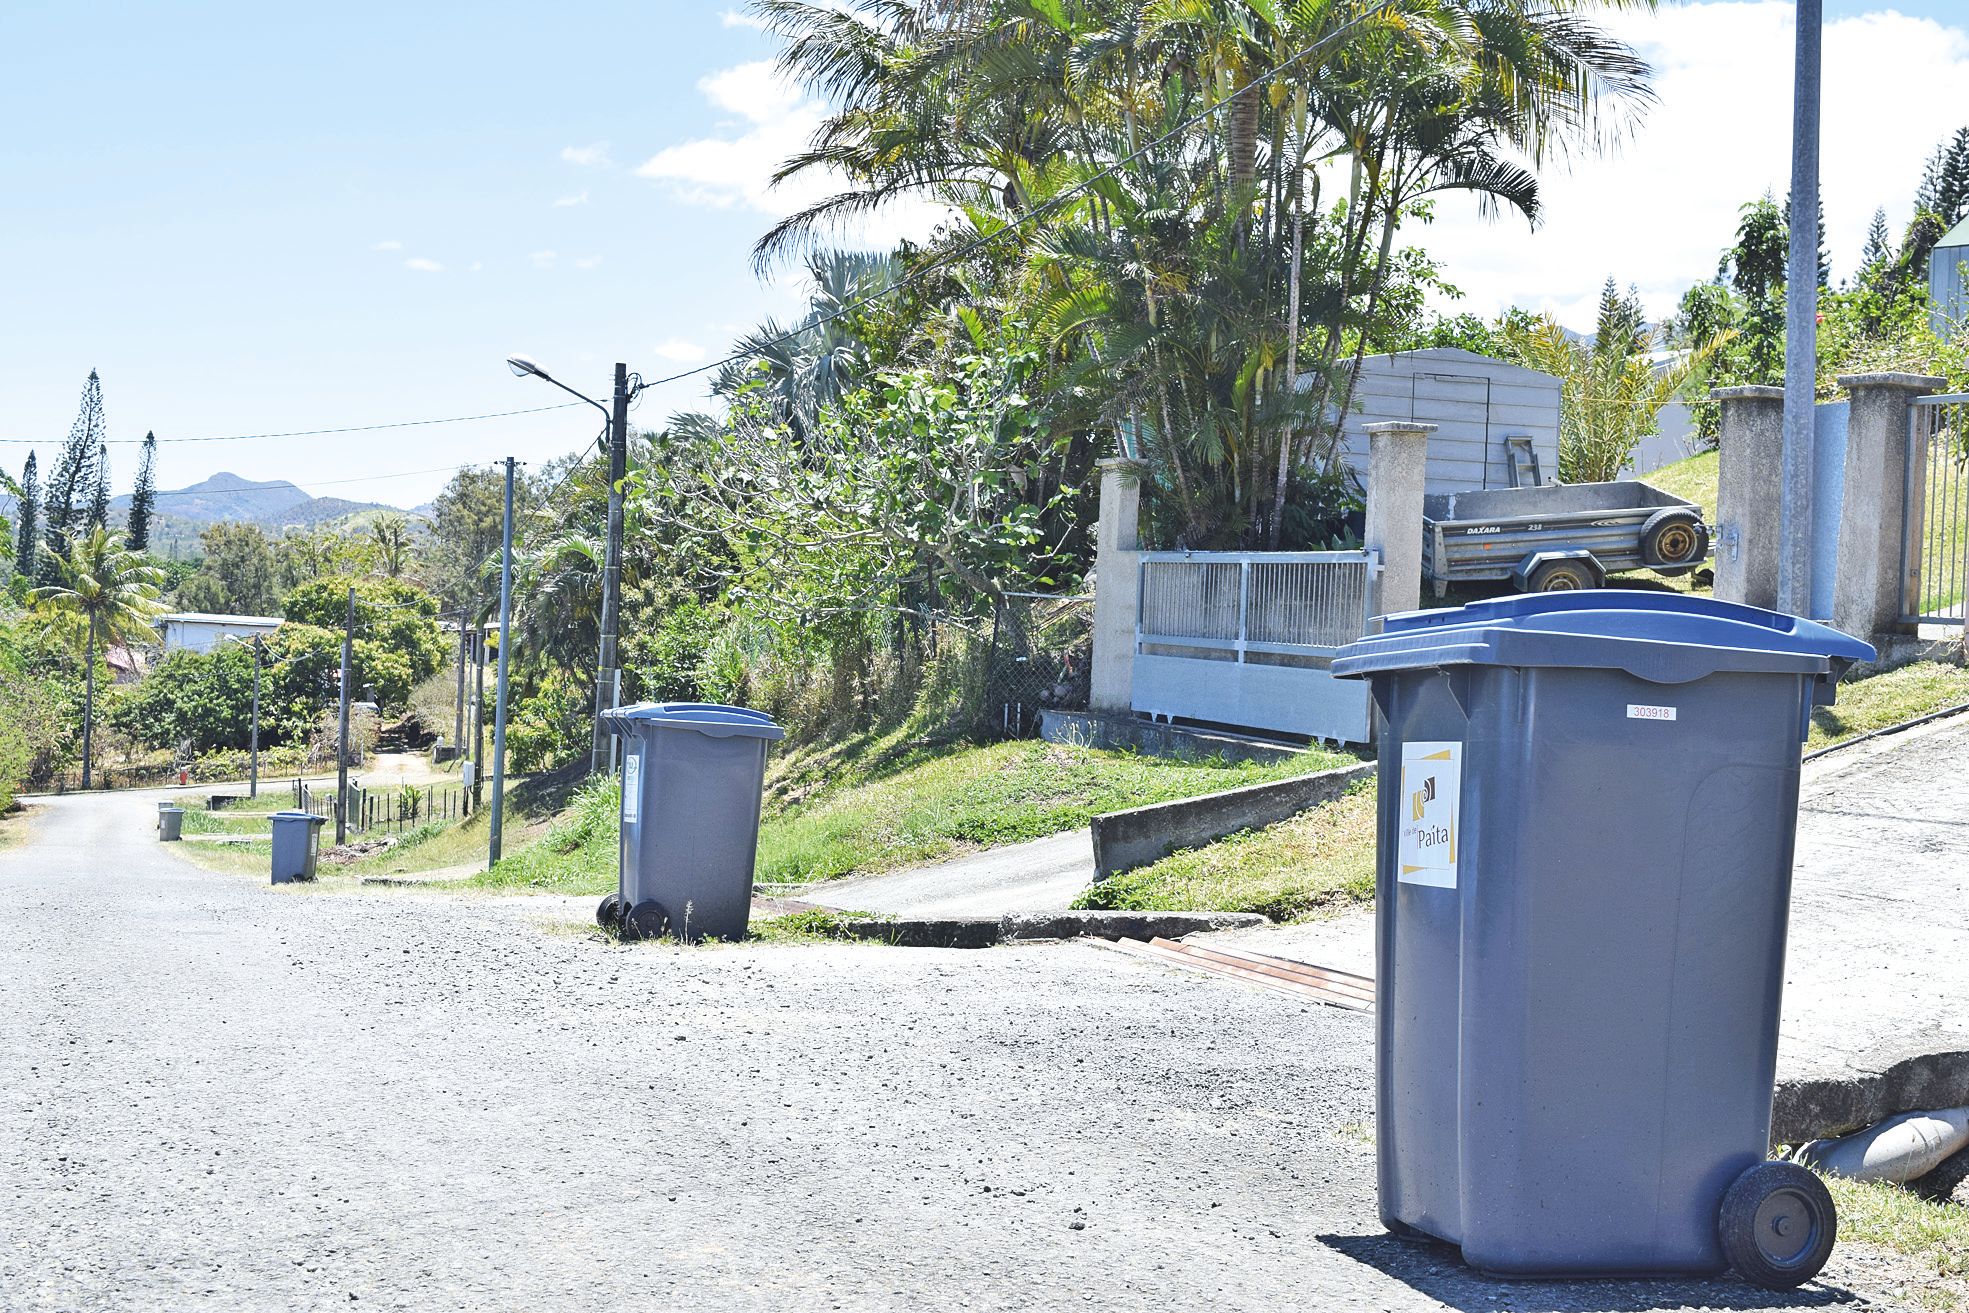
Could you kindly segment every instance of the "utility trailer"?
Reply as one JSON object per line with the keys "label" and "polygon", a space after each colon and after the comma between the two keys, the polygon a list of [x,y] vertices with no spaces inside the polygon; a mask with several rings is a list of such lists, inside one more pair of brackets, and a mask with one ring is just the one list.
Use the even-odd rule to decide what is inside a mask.
{"label": "utility trailer", "polygon": [[1425,495],[1422,573],[1440,598],[1453,581],[1511,579],[1524,593],[1599,588],[1609,573],[1646,568],[1668,575],[1688,574],[1708,557],[1711,537],[1700,508],[1640,481],[1618,481]]}

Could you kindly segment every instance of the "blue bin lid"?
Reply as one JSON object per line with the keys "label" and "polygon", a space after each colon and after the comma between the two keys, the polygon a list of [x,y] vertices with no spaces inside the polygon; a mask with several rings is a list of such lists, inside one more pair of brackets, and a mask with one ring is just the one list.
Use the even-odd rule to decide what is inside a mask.
{"label": "blue bin lid", "polygon": [[1348,677],[1459,665],[1619,669],[1659,684],[1686,683],[1724,670],[1837,676],[1854,662],[1874,659],[1874,648],[1824,624],[1780,613],[1686,594],[1618,589],[1600,589],[1523,595],[1477,602],[1458,608],[1400,613],[1385,617],[1383,631],[1342,648],[1331,665],[1333,675]]}
{"label": "blue bin lid", "polygon": [[327,818],[305,811],[290,809],[271,813],[269,817],[270,821],[308,821],[320,824],[325,823]]}
{"label": "blue bin lid", "polygon": [[603,713],[603,718],[618,735],[627,733],[638,726],[693,730],[711,737],[745,736],[777,741],[784,737],[784,729],[764,713],[752,709],[704,703],[652,703],[646,702],[616,708]]}

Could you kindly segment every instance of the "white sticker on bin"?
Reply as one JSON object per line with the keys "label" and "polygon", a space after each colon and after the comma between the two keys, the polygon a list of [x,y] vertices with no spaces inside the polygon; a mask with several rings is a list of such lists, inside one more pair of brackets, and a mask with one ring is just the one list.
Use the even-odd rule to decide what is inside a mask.
{"label": "white sticker on bin", "polygon": [[622,781],[622,805],[621,818],[624,823],[637,823],[639,818],[641,759],[641,752],[632,752],[625,755],[623,762]]}
{"label": "white sticker on bin", "polygon": [[1636,719],[1666,721],[1676,721],[1678,709],[1674,706],[1639,704],[1628,704],[1626,713],[1628,719]]}
{"label": "white sticker on bin", "polygon": [[1460,818],[1460,771],[1462,742],[1405,742],[1402,751],[1401,790],[1397,853],[1399,882],[1454,889],[1457,884],[1458,829]]}

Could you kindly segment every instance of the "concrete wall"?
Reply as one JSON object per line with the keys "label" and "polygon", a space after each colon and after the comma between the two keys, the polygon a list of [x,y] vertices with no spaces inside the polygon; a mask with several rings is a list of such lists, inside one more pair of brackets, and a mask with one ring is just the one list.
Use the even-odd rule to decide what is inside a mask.
{"label": "concrete wall", "polygon": [[1776,609],[1782,496],[1782,388],[1761,384],[1717,389],[1713,395],[1722,403],[1719,445],[1719,499],[1714,541],[1714,595],[1720,600]]}
{"label": "concrete wall", "polygon": [[1363,540],[1364,547],[1379,554],[1381,570],[1375,615],[1386,615],[1420,608],[1424,489],[1427,465],[1437,439],[1434,425],[1400,421],[1372,425],[1369,429],[1370,463]]}
{"label": "concrete wall", "polygon": [[1657,431],[1643,438],[1637,446],[1634,456],[1622,472],[1622,478],[1645,479],[1649,473],[1690,456],[1700,450],[1700,442],[1690,408],[1678,401],[1662,407],[1657,416]]}
{"label": "concrete wall", "polygon": [[[1908,510],[1906,491],[1909,481],[1909,408],[1915,398],[1939,391],[1946,381],[1938,377],[1899,374],[1845,375],[1837,380],[1850,396],[1833,620],[1836,626],[1861,638],[1908,629],[1899,622],[1902,587],[1902,537]],[[1917,469],[1915,483],[1923,482]]]}
{"label": "concrete wall", "polygon": [[1089,701],[1091,711],[1126,714],[1131,711],[1136,622],[1140,584],[1140,483],[1148,468],[1143,462],[1121,457],[1097,460],[1100,482],[1099,518],[1096,528],[1095,595]]}
{"label": "concrete wall", "polygon": [[[1511,486],[1504,439],[1516,435],[1531,436],[1544,482],[1556,481],[1561,387],[1556,377],[1459,349],[1441,348],[1365,358],[1352,412],[1344,418],[1342,442],[1346,461],[1364,481],[1370,477],[1368,426],[1386,421],[1419,421],[1437,426],[1429,457],[1426,491],[1432,494]],[[1311,386],[1307,375],[1300,387]]]}
{"label": "concrete wall", "polygon": [[1174,851],[1198,847],[1242,830],[1273,824],[1336,798],[1356,781],[1371,777],[1377,768],[1371,761],[1286,780],[1249,786],[1195,798],[1141,807],[1095,817],[1092,825],[1097,881],[1157,861]]}

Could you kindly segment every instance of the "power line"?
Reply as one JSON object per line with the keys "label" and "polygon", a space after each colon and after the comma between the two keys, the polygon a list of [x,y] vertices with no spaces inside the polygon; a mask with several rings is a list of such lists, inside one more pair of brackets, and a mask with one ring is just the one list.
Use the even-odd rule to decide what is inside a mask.
{"label": "power line", "polygon": [[[222,442],[335,435],[497,419],[541,413],[577,406],[581,402],[568,402],[538,407],[480,414],[308,430],[157,439],[158,445],[188,443]],[[0,438],[0,443],[12,445],[59,445],[59,439]],[[146,439],[107,439],[106,445],[142,445]]]}

